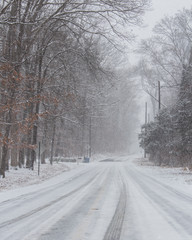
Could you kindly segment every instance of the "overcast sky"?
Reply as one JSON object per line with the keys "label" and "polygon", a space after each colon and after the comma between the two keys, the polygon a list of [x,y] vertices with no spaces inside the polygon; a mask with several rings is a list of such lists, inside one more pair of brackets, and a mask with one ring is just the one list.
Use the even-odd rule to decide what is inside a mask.
{"label": "overcast sky", "polygon": [[145,38],[151,35],[152,31],[153,28],[156,23],[160,21],[163,17],[167,15],[172,16],[180,10],[181,10],[184,8],[188,8],[188,9],[192,7],[192,0],[152,0],[152,10],[147,12],[146,13],[144,17],[144,23],[147,27],[146,28],[139,31],[140,38],[144,37]]}
{"label": "overcast sky", "polygon": [[[152,3],[151,10],[147,11],[143,17],[144,21],[143,23],[145,27],[141,28],[134,28],[133,31],[134,34],[137,35],[137,42],[133,42],[133,49],[136,49],[140,40],[146,38],[151,37],[152,33],[152,30],[156,23],[160,21],[165,16],[174,16],[178,11],[184,9],[182,8],[190,9],[192,6],[192,0],[152,0]],[[138,59],[138,55],[133,53],[129,55],[129,61],[132,65],[133,64],[137,63]]]}

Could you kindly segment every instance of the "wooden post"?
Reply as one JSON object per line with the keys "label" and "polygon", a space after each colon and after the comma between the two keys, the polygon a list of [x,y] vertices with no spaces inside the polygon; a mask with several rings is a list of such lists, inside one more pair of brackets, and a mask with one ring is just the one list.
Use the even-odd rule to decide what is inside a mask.
{"label": "wooden post", "polygon": [[159,105],[158,103],[159,108],[159,112],[161,108],[161,91],[160,87],[161,89],[160,82],[159,80],[158,83],[158,101]]}
{"label": "wooden post", "polygon": [[[147,131],[146,128],[148,115],[147,106],[147,101],[145,104],[145,135]],[[146,158],[146,149],[144,149],[144,158]]]}
{"label": "wooden post", "polygon": [[38,177],[40,174],[40,166],[41,158],[40,160],[41,150],[41,143],[39,141],[39,145],[38,158]]}
{"label": "wooden post", "polygon": [[91,149],[92,151],[91,147],[92,141],[91,136],[92,138],[91,134],[92,134],[91,130],[92,124],[91,120],[92,120],[90,115],[90,119],[89,130],[89,161],[91,157]]}

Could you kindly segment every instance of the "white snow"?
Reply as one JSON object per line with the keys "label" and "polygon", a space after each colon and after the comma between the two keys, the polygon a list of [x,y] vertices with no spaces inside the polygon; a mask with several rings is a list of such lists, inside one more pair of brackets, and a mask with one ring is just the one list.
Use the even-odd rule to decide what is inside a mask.
{"label": "white snow", "polygon": [[34,169],[34,171],[24,168],[20,168],[14,169],[16,168],[10,168],[10,170],[6,172],[6,177],[0,179],[0,191],[17,188],[17,187],[21,187],[34,184],[37,184],[48,179],[71,169],[78,167],[77,163],[67,163],[57,162],[59,163],[54,162],[52,166],[48,163],[45,164],[41,164],[40,169],[40,174],[38,177],[38,171],[37,164],[35,164]]}
{"label": "white snow", "polygon": [[152,163],[147,160],[147,159],[140,158],[136,158],[132,161],[138,166],[142,166],[136,169],[140,170],[138,171],[142,171],[146,174],[150,176],[154,177],[165,184],[171,185],[171,186],[176,188],[180,191],[184,191],[189,194],[191,194],[192,192],[192,171],[185,167],[170,167],[166,166],[162,167],[156,166]]}
{"label": "white snow", "polygon": [[[122,191],[126,192],[127,199],[124,220],[120,239],[114,240],[192,240],[192,234],[191,224],[192,220],[192,174],[188,169],[178,168],[156,167],[144,159],[131,156],[114,156],[114,162],[99,162],[99,157],[96,157],[94,161],[88,164],[64,163],[54,164],[51,169],[53,175],[49,175],[49,166],[42,168],[42,178],[33,176],[36,180],[26,178],[26,186],[18,187],[18,181],[15,185],[17,188],[0,192],[0,225],[1,239],[4,240],[30,239],[37,240],[67,239],[72,240],[102,240],[114,216]],[[43,171],[46,173],[43,178]]]}

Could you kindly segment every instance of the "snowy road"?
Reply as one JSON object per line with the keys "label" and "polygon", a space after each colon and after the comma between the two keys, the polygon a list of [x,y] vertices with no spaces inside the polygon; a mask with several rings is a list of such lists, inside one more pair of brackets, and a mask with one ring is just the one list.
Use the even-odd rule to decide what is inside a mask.
{"label": "snowy road", "polygon": [[192,240],[192,193],[184,191],[158,177],[149,173],[146,169],[136,165],[129,159],[124,157],[108,161],[93,163],[80,167],[49,180],[41,184],[0,193],[0,239],[4,240],[8,239],[13,240],[55,240],[130,240]]}

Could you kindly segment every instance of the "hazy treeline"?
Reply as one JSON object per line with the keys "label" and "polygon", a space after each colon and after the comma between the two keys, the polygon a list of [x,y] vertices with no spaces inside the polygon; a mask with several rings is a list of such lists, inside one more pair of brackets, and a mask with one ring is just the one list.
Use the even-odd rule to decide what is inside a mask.
{"label": "hazy treeline", "polygon": [[[140,50],[144,57],[140,64],[140,68],[145,91],[152,96],[155,117],[154,121],[148,123],[142,126],[142,130],[139,136],[140,140],[140,144],[150,156],[150,160],[160,165],[163,164],[174,166],[191,166],[192,162],[192,44],[192,9],[181,11],[173,17],[167,17],[160,22],[154,29],[154,37],[151,38],[142,42]],[[157,111],[158,101],[158,88],[157,88],[159,80],[161,84],[161,109]]]}

